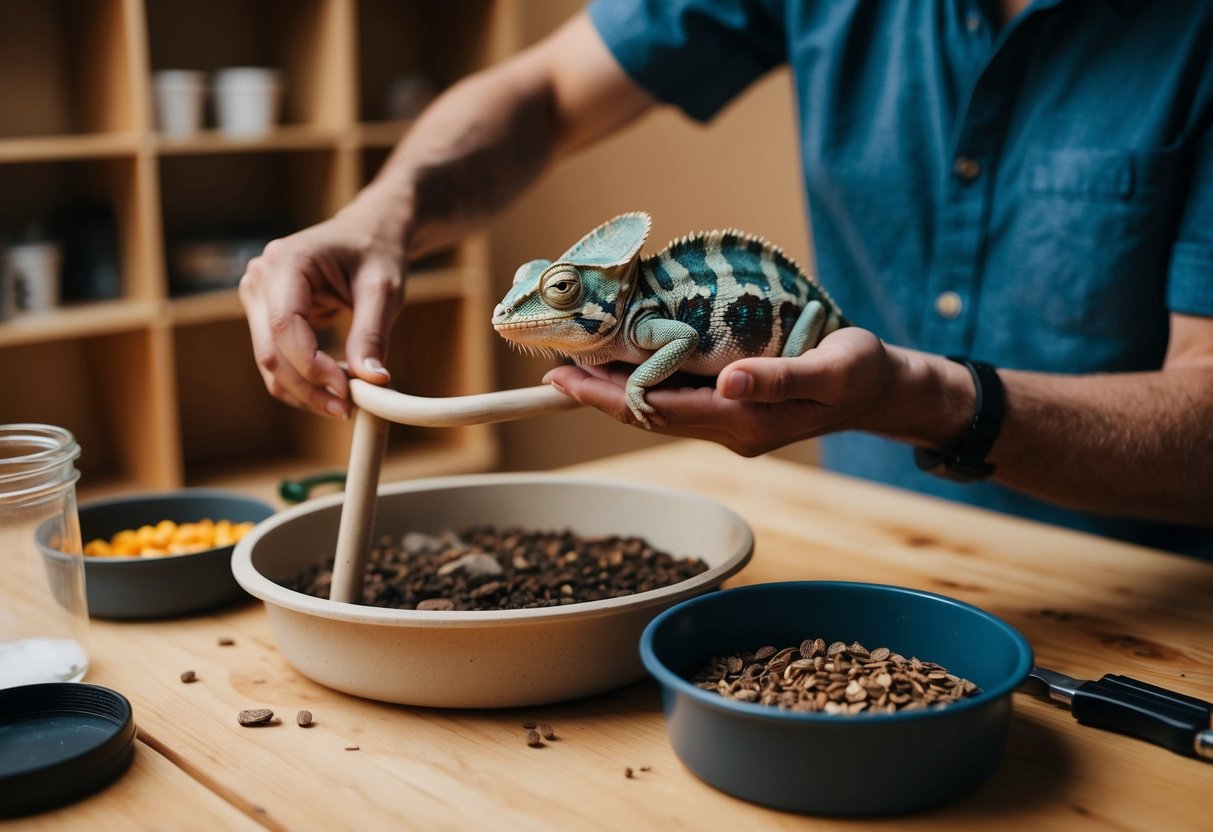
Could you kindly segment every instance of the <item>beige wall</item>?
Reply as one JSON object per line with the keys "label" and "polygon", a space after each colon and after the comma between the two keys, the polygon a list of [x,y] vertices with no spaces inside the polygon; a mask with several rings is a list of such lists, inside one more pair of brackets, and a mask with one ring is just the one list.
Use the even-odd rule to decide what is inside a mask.
{"label": "beige wall", "polygon": [[[593,227],[620,212],[643,209],[653,214],[653,230],[645,251],[655,251],[673,238],[692,231],[734,226],[766,237],[808,267],[811,261],[794,129],[793,102],[786,72],[764,79],[707,125],[700,125],[673,111],[657,112],[639,125],[563,164],[523,197],[495,224],[492,235],[493,274],[503,295],[518,264],[538,257],[554,258]],[[661,442],[663,438],[620,424],[596,411],[579,411],[502,426],[503,468],[513,470],[554,467]],[[495,338],[499,385],[504,388],[535,385],[552,362],[520,356]],[[570,0],[547,0],[539,3],[520,3],[524,41],[542,37],[581,6]],[[813,458],[811,443],[802,443],[782,454],[807,461]]]}

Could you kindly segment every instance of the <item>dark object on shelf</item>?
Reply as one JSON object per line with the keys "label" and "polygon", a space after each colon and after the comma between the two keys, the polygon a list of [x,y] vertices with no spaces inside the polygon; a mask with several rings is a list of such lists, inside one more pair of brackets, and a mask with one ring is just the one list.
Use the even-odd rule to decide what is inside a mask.
{"label": "dark object on shelf", "polygon": [[129,700],[114,691],[99,686],[76,683],[49,683],[14,687],[0,691],[0,817],[26,815],[72,803],[110,784],[125,772],[133,758],[136,730]]}
{"label": "dark object on shelf", "polygon": [[90,301],[114,299],[122,295],[121,275],[116,223],[112,206],[104,202],[88,200],[70,202],[56,215],[54,223],[54,236],[62,243],[64,255],[62,278],[62,297],[64,301]]}
{"label": "dark object on shelf", "polygon": [[384,104],[386,116],[389,120],[405,120],[417,118],[436,96],[434,83],[424,75],[414,74],[404,74],[393,79],[388,89]]}
{"label": "dark object on shelf", "polygon": [[248,262],[263,251],[270,238],[266,236],[241,237],[183,240],[174,244],[171,251],[171,291],[175,296],[235,287],[245,272]]}

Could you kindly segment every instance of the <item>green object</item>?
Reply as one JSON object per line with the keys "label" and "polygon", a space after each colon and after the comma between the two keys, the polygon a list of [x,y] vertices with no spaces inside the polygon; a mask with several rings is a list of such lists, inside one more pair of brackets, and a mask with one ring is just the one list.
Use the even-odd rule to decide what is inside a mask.
{"label": "green object", "polygon": [[326,484],[337,484],[344,486],[346,478],[345,472],[330,472],[316,475],[298,480],[281,480],[279,486],[279,496],[288,503],[299,503],[308,499],[312,490],[318,486]]}
{"label": "green object", "polygon": [[556,261],[536,260],[521,265],[504,300],[495,308],[492,323],[499,334],[524,351],[568,357],[581,366],[620,361],[638,365],[627,381],[629,408],[642,425],[655,410],[645,401],[645,390],[680,370],[701,375],[715,375],[728,364],[743,357],[797,356],[817,345],[824,336],[849,323],[823,288],[779,248],[760,238],[734,229],[691,234],[674,241],[658,253],[642,258],[640,252],[652,223],[647,213],[635,212],[615,217],[591,231]]}

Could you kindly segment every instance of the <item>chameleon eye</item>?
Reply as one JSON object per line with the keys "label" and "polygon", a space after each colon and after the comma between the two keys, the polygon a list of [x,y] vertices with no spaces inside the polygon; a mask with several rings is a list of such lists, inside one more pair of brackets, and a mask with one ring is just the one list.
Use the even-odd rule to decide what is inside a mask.
{"label": "chameleon eye", "polygon": [[580,273],[574,267],[566,266],[544,275],[539,288],[539,292],[544,301],[551,307],[561,310],[567,310],[577,307],[582,301],[584,294],[584,289]]}

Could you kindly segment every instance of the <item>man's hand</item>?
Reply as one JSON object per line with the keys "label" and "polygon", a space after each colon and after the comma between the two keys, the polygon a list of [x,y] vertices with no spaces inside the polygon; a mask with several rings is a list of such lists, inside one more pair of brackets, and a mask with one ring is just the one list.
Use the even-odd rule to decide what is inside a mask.
{"label": "man's hand", "polygon": [[[888,417],[886,402],[901,385],[899,376],[908,371],[907,364],[870,332],[853,326],[832,333],[813,349],[796,358],[746,358],[730,364],[718,375],[715,386],[678,386],[676,381],[649,389],[645,398],[657,410],[651,420],[657,432],[714,441],[744,456],[755,456],[790,443],[842,429],[877,429]],[[626,401],[625,386],[631,367],[586,367],[562,366],[549,371],[543,379],[576,400],[599,409],[625,423],[636,423]]]}
{"label": "man's hand", "polygon": [[334,358],[320,350],[315,332],[329,323],[342,308],[353,308],[353,318],[346,346],[346,359],[351,373],[372,383],[383,384],[391,378],[383,365],[389,330],[403,303],[404,263],[402,236],[393,229],[382,229],[384,214],[371,214],[352,205],[331,219],[269,244],[262,255],[252,260],[240,282],[240,297],[247,313],[256,363],[270,393],[287,404],[344,419],[350,412],[348,376]]}

